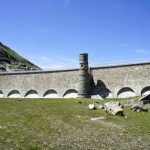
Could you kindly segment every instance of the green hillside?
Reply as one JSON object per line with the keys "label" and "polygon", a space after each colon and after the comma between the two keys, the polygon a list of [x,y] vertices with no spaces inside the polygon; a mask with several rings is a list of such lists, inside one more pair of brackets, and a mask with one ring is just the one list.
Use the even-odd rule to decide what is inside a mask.
{"label": "green hillside", "polygon": [[8,47],[4,45],[0,42],[0,71],[21,71],[26,70],[24,71],[36,70],[40,70],[40,68],[39,67],[35,65],[31,62],[19,55],[14,51]]}

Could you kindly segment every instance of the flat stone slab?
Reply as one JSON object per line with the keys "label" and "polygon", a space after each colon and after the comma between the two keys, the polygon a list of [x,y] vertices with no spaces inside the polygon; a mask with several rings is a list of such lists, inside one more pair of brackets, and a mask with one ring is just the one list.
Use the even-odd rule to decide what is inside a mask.
{"label": "flat stone slab", "polygon": [[106,118],[107,117],[99,117],[95,118],[92,118],[91,121],[102,120]]}

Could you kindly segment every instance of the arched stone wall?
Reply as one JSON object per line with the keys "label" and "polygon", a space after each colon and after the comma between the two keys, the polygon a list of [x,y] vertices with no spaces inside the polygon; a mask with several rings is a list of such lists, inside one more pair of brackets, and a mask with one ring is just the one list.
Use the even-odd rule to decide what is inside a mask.
{"label": "arched stone wall", "polygon": [[7,97],[12,98],[20,98],[20,92],[17,90],[13,90],[9,92],[7,96]]}
{"label": "arched stone wall", "polygon": [[110,90],[106,89],[102,91],[100,91],[99,95],[103,98],[112,98],[112,94]]}
{"label": "arched stone wall", "polygon": [[100,97],[105,98],[112,98],[112,94],[110,90],[106,87],[105,83],[101,80],[98,80],[92,92],[92,95],[100,95]]}
{"label": "arched stone wall", "polygon": [[2,98],[4,96],[2,91],[0,89],[0,98]]}
{"label": "arched stone wall", "polygon": [[[72,92],[68,93],[64,93],[69,89],[74,89],[78,92],[79,82],[79,69],[72,69],[68,70],[65,70],[45,71],[41,71],[19,72],[7,72],[0,73],[0,91],[1,89],[0,97],[7,97],[8,93],[12,91],[12,89],[17,89],[20,93],[20,97],[40,97],[47,96],[52,93],[45,93],[49,89],[55,89],[59,97],[70,97],[69,93],[71,96]],[[93,78],[93,84],[91,85],[99,86],[97,85],[96,85],[99,80],[103,81],[106,90],[103,90],[100,84],[100,90],[98,94],[101,92],[104,98],[105,97],[117,97],[119,94],[119,97],[126,97],[125,95],[133,96],[136,95],[136,96],[143,95],[149,93],[150,79],[150,63],[140,63],[138,64],[131,64],[114,66],[98,67],[91,67],[90,70],[91,73]],[[128,94],[127,95],[127,91],[118,91],[124,87],[128,87],[132,89],[133,90],[128,90]],[[39,92],[29,92],[30,89],[33,89]],[[77,92],[74,92],[75,95],[77,95]]]}
{"label": "arched stone wall", "polygon": [[124,87],[129,87],[133,89],[135,93],[136,96],[140,96],[141,95],[141,91],[146,85],[150,85],[150,63],[138,63],[136,64],[132,64],[116,65],[100,67],[92,67],[91,70],[93,78],[95,85],[99,80],[103,81],[103,82],[107,88],[111,91],[113,97],[117,97],[118,90]]}
{"label": "arched stone wall", "polygon": [[38,71],[22,72],[18,72],[0,73],[0,88],[3,92],[4,97],[7,97],[8,93],[13,89],[17,89],[20,93],[21,97],[32,97],[30,92],[30,96],[26,93],[30,90],[34,89],[38,93],[32,93],[33,97],[43,97],[43,94],[47,94],[45,92],[49,89],[53,89],[57,91],[58,97],[63,97],[64,91],[67,89],[78,89],[78,69],[72,69],[68,70],[64,70],[44,71]]}
{"label": "arched stone wall", "polygon": [[56,91],[52,89],[48,90],[43,94],[44,99],[45,98],[58,98],[58,95]]}
{"label": "arched stone wall", "polygon": [[117,97],[120,98],[134,97],[135,96],[135,92],[133,91],[134,90],[129,87],[124,87],[120,89],[117,94]]}
{"label": "arched stone wall", "polygon": [[150,86],[147,86],[143,88],[141,92],[141,95],[146,96],[144,95],[149,95],[150,93]]}
{"label": "arched stone wall", "polygon": [[38,98],[39,96],[38,97],[38,92],[35,90],[29,90],[25,95],[26,98]]}
{"label": "arched stone wall", "polygon": [[66,91],[63,96],[65,98],[74,98],[78,97],[78,92],[74,89],[70,89]]}

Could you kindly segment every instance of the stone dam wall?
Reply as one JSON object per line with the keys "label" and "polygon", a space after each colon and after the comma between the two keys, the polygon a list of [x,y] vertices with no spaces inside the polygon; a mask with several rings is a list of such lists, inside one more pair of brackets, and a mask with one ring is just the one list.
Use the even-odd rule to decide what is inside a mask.
{"label": "stone dam wall", "polygon": [[75,95],[76,95],[78,88],[78,69],[73,69],[75,70],[71,70],[51,71],[42,71],[26,72],[10,73],[6,73],[0,74],[0,87],[1,97],[30,97],[28,98],[37,97],[67,97],[67,95],[72,93]]}
{"label": "stone dam wall", "polygon": [[109,97],[120,97],[120,98],[137,96],[150,94],[150,63],[141,63],[137,64],[131,64],[114,66],[100,67],[92,68],[92,72],[93,78],[99,93],[103,96],[103,95]]}
{"label": "stone dam wall", "polygon": [[[46,71],[40,71],[20,72],[0,73],[0,97],[7,97],[14,98],[19,97],[36,98],[40,97],[49,98],[64,97],[68,98],[73,97],[78,97],[79,77],[79,69],[70,69],[68,70]],[[145,63],[130,64],[122,65],[110,66],[98,67],[94,67],[90,68],[90,73],[92,77],[94,83],[91,87],[91,95],[100,96],[104,98],[111,97],[128,97],[144,95],[150,94],[150,61]]]}

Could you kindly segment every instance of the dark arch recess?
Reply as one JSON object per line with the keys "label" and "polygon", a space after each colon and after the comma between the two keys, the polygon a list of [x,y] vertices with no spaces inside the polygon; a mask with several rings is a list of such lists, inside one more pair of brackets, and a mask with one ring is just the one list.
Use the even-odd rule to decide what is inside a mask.
{"label": "dark arch recess", "polygon": [[31,94],[37,94],[38,96],[38,92],[34,90],[30,90],[25,94],[25,98],[26,97]]}
{"label": "dark arch recess", "polygon": [[127,92],[131,92],[135,93],[134,90],[129,87],[124,87],[120,89],[117,94],[117,98],[121,93]]}
{"label": "dark arch recess", "polygon": [[0,89],[0,97],[3,97],[3,93]]}
{"label": "dark arch recess", "polygon": [[74,89],[70,89],[66,91],[63,95],[63,97],[64,97],[69,94],[74,93],[78,94],[78,92]]}
{"label": "dark arch recess", "polygon": [[3,93],[0,89],[0,94],[4,94]]}
{"label": "dark arch recess", "polygon": [[148,91],[150,91],[150,86],[147,86],[143,88],[141,92],[141,95],[144,95],[142,94]]}
{"label": "dark arch recess", "polygon": [[9,92],[7,97],[8,97],[14,94],[19,94],[20,96],[20,92],[17,90],[13,90]]}
{"label": "dark arch recess", "polygon": [[53,94],[58,94],[55,90],[51,89],[49,90],[47,90],[43,95],[44,98],[46,95]]}

